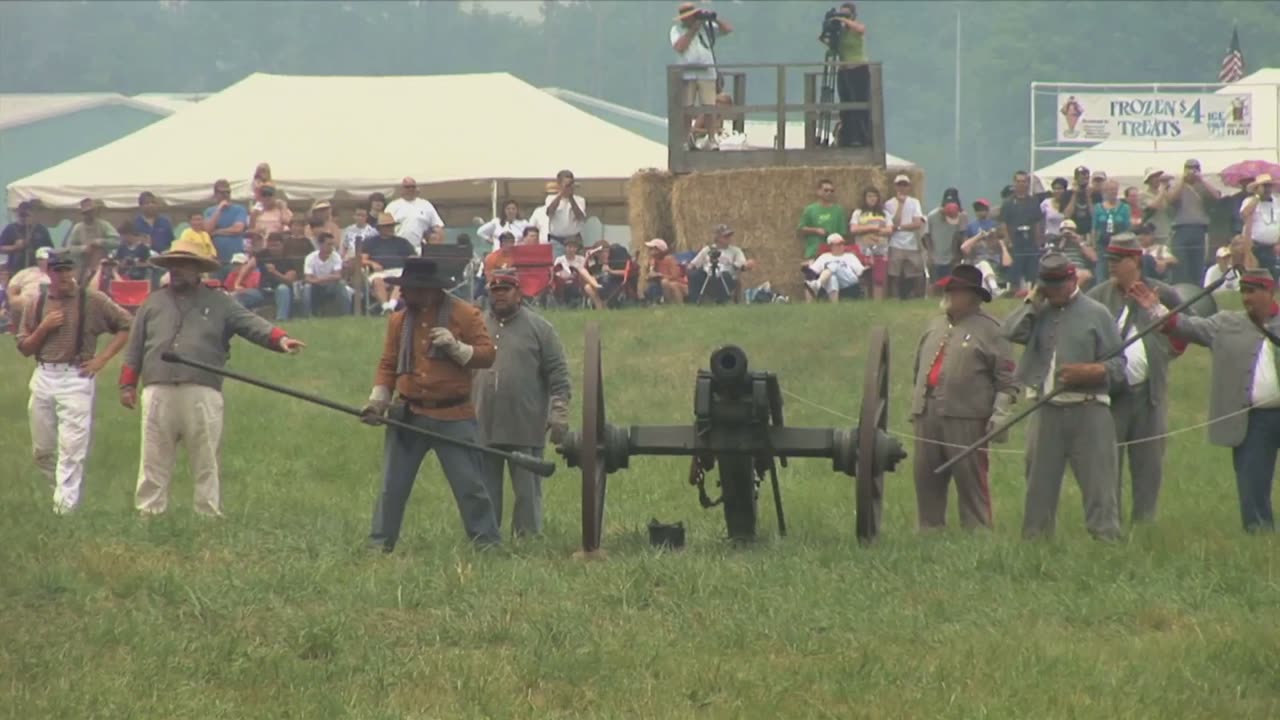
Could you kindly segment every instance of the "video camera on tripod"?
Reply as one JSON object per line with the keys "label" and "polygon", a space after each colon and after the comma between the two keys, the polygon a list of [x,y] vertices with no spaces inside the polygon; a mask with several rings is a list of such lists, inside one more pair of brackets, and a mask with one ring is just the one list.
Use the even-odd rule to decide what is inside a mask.
{"label": "video camera on tripod", "polygon": [[838,45],[846,28],[841,19],[852,19],[852,16],[844,6],[829,9],[824,15],[819,40],[832,49]]}

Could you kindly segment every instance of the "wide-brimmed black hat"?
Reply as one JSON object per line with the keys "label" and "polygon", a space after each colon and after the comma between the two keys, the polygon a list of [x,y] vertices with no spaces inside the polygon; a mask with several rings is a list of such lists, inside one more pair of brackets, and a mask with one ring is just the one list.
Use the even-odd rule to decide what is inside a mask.
{"label": "wide-brimmed black hat", "polygon": [[471,249],[462,246],[452,245],[423,245],[422,250],[422,257],[411,257],[406,260],[405,265],[399,277],[389,277],[384,280],[386,284],[409,288],[429,288],[446,289],[453,288],[461,282],[467,266],[471,259]]}
{"label": "wide-brimmed black hat", "polygon": [[950,274],[936,283],[937,286],[947,291],[963,290],[975,292],[983,302],[989,302],[993,299],[990,291],[984,286],[982,272],[976,266],[961,264],[952,269]]}

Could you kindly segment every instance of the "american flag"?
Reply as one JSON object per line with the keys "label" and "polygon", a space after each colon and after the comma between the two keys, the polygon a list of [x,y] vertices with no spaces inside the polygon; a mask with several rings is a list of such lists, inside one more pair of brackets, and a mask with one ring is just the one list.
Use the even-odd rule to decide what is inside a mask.
{"label": "american flag", "polygon": [[1245,72],[1245,65],[1243,56],[1240,46],[1237,28],[1233,27],[1230,46],[1222,61],[1218,79],[1220,83],[1233,83],[1243,79]]}

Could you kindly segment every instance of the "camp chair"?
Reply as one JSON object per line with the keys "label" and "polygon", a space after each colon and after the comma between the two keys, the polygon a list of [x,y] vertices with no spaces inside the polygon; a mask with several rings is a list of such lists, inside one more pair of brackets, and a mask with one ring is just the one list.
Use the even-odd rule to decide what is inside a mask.
{"label": "camp chair", "polygon": [[600,296],[607,308],[616,309],[639,300],[638,281],[639,275],[638,268],[634,260],[627,259],[623,268],[623,274],[620,281],[613,281],[614,276],[610,276],[610,282],[605,283]]}
{"label": "camp chair", "polygon": [[530,245],[517,245],[512,248],[512,263],[515,268],[521,291],[527,302],[544,304],[553,282],[553,247],[548,242]]}
{"label": "camp chair", "polygon": [[142,305],[149,295],[151,288],[151,283],[147,280],[134,280],[116,279],[111,282],[109,288],[109,295],[115,303],[128,310],[135,312]]}

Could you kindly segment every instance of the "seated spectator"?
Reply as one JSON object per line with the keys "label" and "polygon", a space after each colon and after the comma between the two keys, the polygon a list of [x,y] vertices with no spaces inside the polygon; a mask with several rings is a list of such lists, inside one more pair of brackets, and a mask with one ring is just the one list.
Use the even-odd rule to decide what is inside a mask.
{"label": "seated spectator", "polygon": [[265,237],[274,232],[283,232],[288,229],[293,218],[293,214],[283,199],[277,196],[275,185],[268,180],[259,188],[261,210],[255,207],[250,219],[250,227]]}
{"label": "seated spectator", "polygon": [[[522,230],[518,238],[517,244],[524,245],[535,245],[541,243],[539,230],[536,226],[530,225],[526,225]],[[499,238],[503,233],[511,234],[504,231],[499,234]]]}
{"label": "seated spectator", "polygon": [[262,162],[257,165],[251,180],[251,185],[254,201],[251,211],[261,211],[266,207],[267,201],[265,190],[266,187],[271,186],[274,190],[274,185],[272,181],[272,172],[269,163]]}
{"label": "seated spectator", "polygon": [[589,298],[597,309],[602,309],[604,304],[599,294],[601,284],[588,272],[586,258],[581,254],[582,244],[580,235],[575,235],[565,242],[564,254],[555,260],[553,266],[553,275],[556,297],[563,305],[571,305],[585,295]]}
{"label": "seated spectator", "polygon": [[353,306],[353,292],[343,281],[343,259],[336,249],[337,242],[330,232],[322,232],[316,237],[321,247],[304,258],[304,277],[305,283],[302,287],[302,298],[305,309],[309,317],[317,317],[316,309],[324,305],[338,304],[345,314],[351,314]]}
{"label": "seated spectator", "polygon": [[1094,278],[1093,270],[1097,264],[1098,254],[1093,244],[1088,242],[1077,233],[1076,223],[1071,218],[1066,218],[1061,221],[1057,249],[1070,260],[1076,269],[1076,275],[1079,287],[1083,290],[1089,286]]}
{"label": "seated spectator", "polygon": [[282,321],[290,319],[293,301],[293,285],[301,279],[301,263],[299,259],[288,257],[285,253],[285,239],[282,233],[277,232],[268,236],[266,250],[254,256],[242,271],[251,272],[256,269],[260,274],[257,289],[241,286],[235,293],[236,298],[245,308],[254,309],[265,304],[268,299],[273,299],[276,310],[276,319]]}
{"label": "seated spectator", "polygon": [[189,217],[189,225],[179,236],[178,240],[191,243],[200,248],[201,252],[212,258],[217,258],[217,252],[210,235],[206,230],[204,213],[200,212],[192,212]]}
{"label": "seated spectator", "polygon": [[1155,225],[1151,223],[1142,223],[1135,228],[1135,233],[1144,250],[1142,265],[1143,275],[1166,282],[1170,282],[1172,275],[1172,269],[1179,261],[1165,244],[1157,242]]}
{"label": "seated spectator", "polygon": [[676,260],[671,254],[665,240],[656,238],[644,243],[649,252],[648,285],[645,294],[645,299],[654,302],[660,300],[673,305],[684,304],[687,293],[687,281]]}
{"label": "seated spectator", "polygon": [[127,222],[120,225],[119,229],[122,239],[122,243],[116,250],[112,258],[116,261],[118,277],[131,280],[149,280],[151,276],[151,269],[149,261],[153,253],[147,242],[150,238],[133,222]]}
{"label": "seated spectator", "polygon": [[399,277],[407,258],[418,254],[413,245],[406,239],[395,235],[396,221],[390,214],[384,212],[378,217],[377,224],[378,235],[364,242],[362,260],[365,270],[369,272],[368,278],[370,291],[376,304],[369,307],[375,314],[394,311],[399,295],[399,287],[387,286],[385,279],[391,277]]}
{"label": "seated spectator", "polygon": [[307,218],[300,215],[292,218],[290,222],[288,235],[284,239],[284,249],[285,255],[300,262],[315,249],[312,244],[308,234],[309,230]]}
{"label": "seated spectator", "polygon": [[512,233],[505,231],[498,235],[498,247],[486,256],[483,265],[483,271],[486,278],[492,277],[493,271],[505,267],[511,267],[513,261],[511,249],[515,244],[515,239]]}
{"label": "seated spectator", "polygon": [[230,261],[230,271],[223,282],[223,288],[239,300],[239,292],[243,290],[255,290],[259,287],[261,274],[256,268],[256,264],[247,253],[237,253]]}
{"label": "seated spectator", "polygon": [[376,227],[370,224],[368,212],[364,207],[357,207],[353,213],[353,223],[343,230],[339,251],[344,263],[358,259],[364,242],[378,235],[378,231]]}
{"label": "seated spectator", "polygon": [[866,268],[854,253],[845,251],[845,239],[839,233],[832,233],[826,238],[827,252],[814,259],[808,268],[816,274],[816,278],[805,282],[807,300],[812,303],[820,293],[825,293],[831,302],[838,302],[842,291],[859,288],[859,279]]}
{"label": "seated spectator", "polygon": [[723,303],[735,297],[739,286],[739,274],[754,267],[754,262],[747,260],[742,250],[733,244],[734,232],[728,225],[722,224],[713,229],[713,243],[701,249],[688,265],[689,301],[696,304],[701,301],[704,292],[709,292],[713,302]]}
{"label": "seated spectator", "polygon": [[[1232,269],[1233,261],[1233,255],[1232,248],[1228,246],[1221,246],[1215,253],[1215,264],[1208,268],[1203,279],[1202,287],[1207,287],[1216,282]],[[1225,293],[1233,294],[1239,291],[1239,276],[1234,274],[1213,292],[1214,296]]]}

